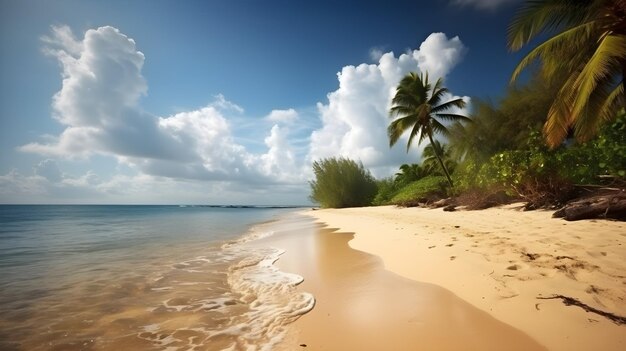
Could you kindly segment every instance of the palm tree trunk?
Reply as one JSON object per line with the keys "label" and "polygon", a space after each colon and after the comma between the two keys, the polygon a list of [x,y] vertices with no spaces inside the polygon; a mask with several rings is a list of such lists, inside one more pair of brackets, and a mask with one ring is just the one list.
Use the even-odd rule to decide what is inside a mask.
{"label": "palm tree trunk", "polygon": [[440,155],[440,151],[435,144],[432,135],[432,131],[429,129],[427,134],[429,138],[429,140],[435,152],[435,155],[440,164],[441,167],[444,172],[447,179],[452,189],[454,187],[453,182],[447,169]]}

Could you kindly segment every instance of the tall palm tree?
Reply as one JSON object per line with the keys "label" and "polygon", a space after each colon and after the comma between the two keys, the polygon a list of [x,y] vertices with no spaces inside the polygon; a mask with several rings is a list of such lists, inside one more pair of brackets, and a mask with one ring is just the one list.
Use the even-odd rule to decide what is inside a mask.
{"label": "tall palm tree", "polygon": [[[445,101],[441,101],[449,95],[448,91],[443,85],[443,81],[440,77],[432,88],[428,80],[428,74],[411,72],[400,81],[393,98],[390,113],[391,117],[398,117],[388,126],[388,135],[391,147],[396,143],[405,131],[410,130],[409,138],[407,144],[407,153],[415,137],[419,135],[418,140],[419,145],[427,136],[432,146],[434,142],[433,134],[438,133],[445,136],[448,132],[442,121],[451,121],[470,120],[462,115],[450,112],[454,108],[464,108],[466,104],[462,97]],[[451,187],[453,187],[453,183],[449,173],[442,159],[440,150],[435,150],[436,157]]]}
{"label": "tall palm tree", "polygon": [[567,136],[572,126],[577,140],[586,141],[596,134],[601,124],[614,118],[619,107],[625,106],[626,46],[626,0],[535,0],[526,2],[517,13],[508,29],[508,45],[511,50],[517,51],[538,35],[548,33],[556,33],[527,54],[518,65],[512,76],[512,81],[516,80],[522,70],[539,58],[542,63],[541,70],[545,78],[564,77],[564,81],[548,113],[544,129],[547,144],[552,147],[558,146]]}

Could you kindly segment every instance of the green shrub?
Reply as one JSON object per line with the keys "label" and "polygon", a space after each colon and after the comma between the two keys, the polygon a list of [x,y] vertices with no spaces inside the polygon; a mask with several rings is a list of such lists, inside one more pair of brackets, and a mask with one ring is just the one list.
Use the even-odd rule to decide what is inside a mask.
{"label": "green shrub", "polygon": [[393,197],[396,194],[399,182],[397,182],[393,177],[389,177],[376,181],[377,187],[377,192],[372,202],[373,205],[378,206],[386,205],[390,204]]}
{"label": "green shrub", "polygon": [[398,205],[407,206],[415,205],[419,202],[428,201],[440,197],[445,196],[445,189],[447,182],[446,178],[442,176],[428,176],[411,183],[404,187],[398,190],[396,195],[391,199],[391,203]]}
{"label": "green shrub", "polygon": [[370,173],[364,168],[362,164],[346,158],[328,158],[313,162],[313,169],[315,176],[315,180],[310,182],[311,192],[310,199],[315,202],[326,208],[336,208],[365,206],[370,205],[377,191],[377,187],[376,182]]}
{"label": "green shrub", "polygon": [[577,188],[573,185],[603,184],[609,182],[623,182],[626,174],[626,117],[623,112],[614,121],[604,126],[600,134],[595,138],[586,143],[565,145],[551,151],[544,145],[542,137],[539,131],[530,132],[524,148],[499,152],[489,158],[482,166],[471,160],[467,160],[454,174],[457,194],[470,191],[487,193],[504,190],[508,196],[520,197],[527,201],[530,208],[547,207],[561,204],[576,196]]}

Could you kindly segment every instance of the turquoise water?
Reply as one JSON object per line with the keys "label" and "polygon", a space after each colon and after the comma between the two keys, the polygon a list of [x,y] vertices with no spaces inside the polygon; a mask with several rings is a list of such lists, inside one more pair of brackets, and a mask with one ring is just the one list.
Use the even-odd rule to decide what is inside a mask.
{"label": "turquoise water", "polygon": [[[0,350],[144,349],[181,350],[225,350],[262,349],[281,336],[271,332],[275,311],[300,311],[312,302],[312,297],[292,294],[288,287],[297,284],[301,278],[276,272],[270,264],[282,253],[274,248],[250,250],[241,243],[271,233],[266,226],[256,224],[286,215],[294,209],[155,206],[25,206],[2,205],[0,212]],[[268,280],[283,287],[266,286]]]}

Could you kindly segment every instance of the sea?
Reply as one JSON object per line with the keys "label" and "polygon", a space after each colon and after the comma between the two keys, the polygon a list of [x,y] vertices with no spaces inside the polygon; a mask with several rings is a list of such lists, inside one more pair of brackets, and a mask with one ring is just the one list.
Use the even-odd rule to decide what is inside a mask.
{"label": "sea", "polygon": [[271,223],[295,212],[295,208],[201,206],[0,205],[0,350],[247,350],[271,350],[284,338],[287,325],[314,306],[314,296],[294,288],[303,280],[300,276],[279,271],[273,264],[283,252],[277,248],[252,247],[249,242],[272,234]]}

